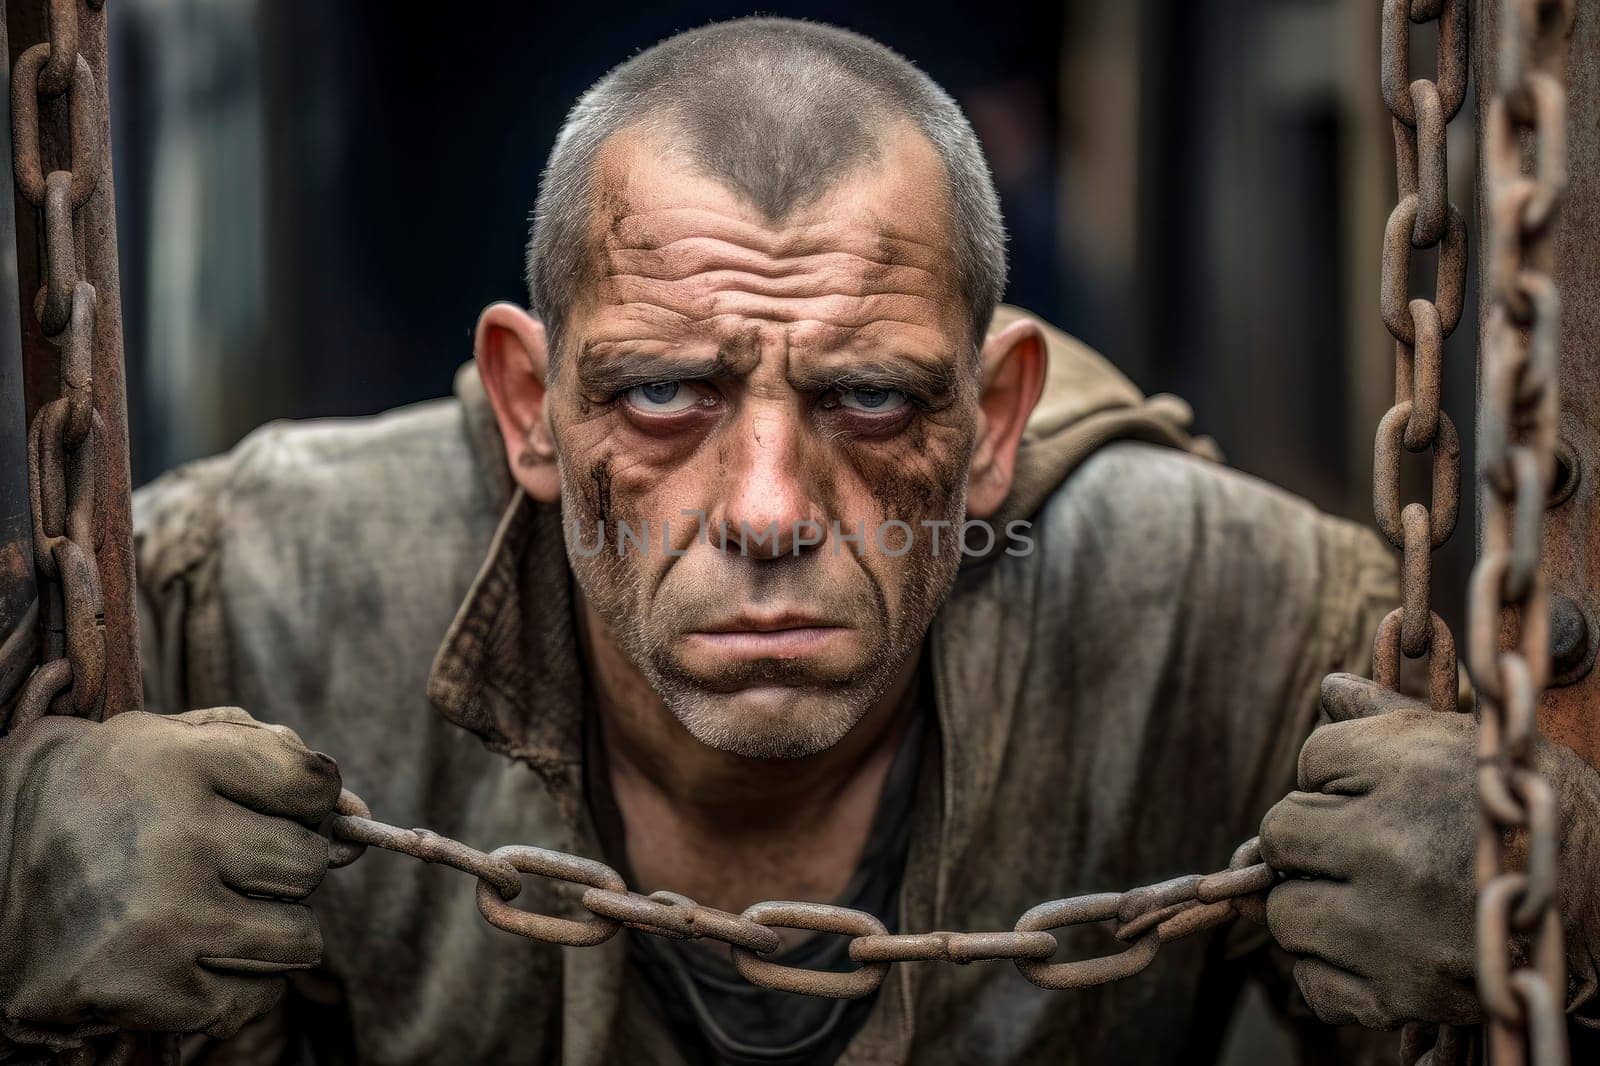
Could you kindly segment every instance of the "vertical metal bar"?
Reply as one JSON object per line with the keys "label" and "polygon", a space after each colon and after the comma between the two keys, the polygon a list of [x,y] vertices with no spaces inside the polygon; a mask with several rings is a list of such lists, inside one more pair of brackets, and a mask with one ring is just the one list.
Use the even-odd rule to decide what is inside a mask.
{"label": "vertical metal bar", "polygon": [[[1574,750],[1592,765],[1600,766],[1600,673],[1593,670],[1600,627],[1600,364],[1592,348],[1600,332],[1600,14],[1590,3],[1579,3],[1564,46],[1566,51],[1568,181],[1556,241],[1555,279],[1562,298],[1560,360],[1560,467],[1546,516],[1541,568],[1551,593],[1551,681],[1540,702],[1539,725],[1544,734]],[[1483,119],[1494,90],[1499,3],[1474,4],[1473,55],[1479,122],[1478,141],[1484,143]],[[1478,201],[1480,233],[1489,226],[1481,167]],[[1482,345],[1488,300],[1480,305],[1479,338]],[[1480,257],[1480,286],[1488,281]]]}
{"label": "vertical metal bar", "polygon": [[[78,213],[85,276],[93,281],[98,291],[92,370],[94,385],[93,403],[105,430],[100,449],[97,558],[104,611],[106,654],[104,714],[139,708],[142,702],[134,602],[134,584],[126,410],[115,215],[111,159],[105,16],[104,8],[86,4],[79,12],[79,49],[95,74],[102,161],[96,190]],[[59,393],[59,351],[43,334],[36,316],[30,310],[20,315],[24,391],[27,417]],[[13,190],[17,283],[24,307],[41,285],[43,235],[37,210]],[[46,4],[11,1],[5,5],[6,55],[12,64],[26,46],[47,38]],[[67,160],[70,145],[57,142],[71,126],[64,113],[43,125],[45,139],[42,148],[46,162]],[[64,99],[42,102],[42,110],[67,107]]]}
{"label": "vertical metal bar", "polygon": [[[9,137],[0,137],[0,707],[8,703],[37,660],[38,590],[33,570],[31,520],[27,474],[26,411],[24,400],[13,204],[13,180]],[[7,51],[0,51],[0,129],[10,128],[9,99],[10,71]]]}

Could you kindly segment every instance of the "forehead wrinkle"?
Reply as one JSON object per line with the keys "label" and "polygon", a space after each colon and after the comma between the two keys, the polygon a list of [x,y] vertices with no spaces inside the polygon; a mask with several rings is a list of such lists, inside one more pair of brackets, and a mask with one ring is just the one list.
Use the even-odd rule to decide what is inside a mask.
{"label": "forehead wrinkle", "polygon": [[[579,357],[603,364],[622,362],[639,358],[672,357],[687,360],[708,361],[718,357],[730,371],[741,372],[760,357],[762,330],[760,325],[735,316],[728,322],[721,316],[693,319],[674,312],[671,321],[658,325],[646,317],[601,315],[578,350]],[[653,310],[655,305],[639,305]],[[624,310],[615,306],[607,310]]]}
{"label": "forehead wrinkle", "polygon": [[783,258],[776,258],[707,239],[685,248],[679,241],[670,249],[647,250],[627,249],[606,249],[604,277],[647,277],[658,280],[678,281],[713,273],[771,279],[818,277],[830,273],[843,277],[858,276],[873,280],[895,278],[899,284],[910,287],[924,281],[927,288],[938,289],[940,282],[936,272],[924,267],[885,259],[876,259],[854,252],[830,250]]}
{"label": "forehead wrinkle", "polygon": [[598,343],[610,340],[635,341],[647,336],[655,338],[678,337],[691,334],[699,328],[699,320],[684,312],[646,301],[592,301],[596,313],[584,331],[586,338],[585,344]]}
{"label": "forehead wrinkle", "polygon": [[700,208],[652,208],[619,215],[611,225],[604,242],[606,251],[663,251],[677,245],[702,241],[719,241],[753,250],[773,259],[828,251],[850,253],[871,261],[921,267],[930,271],[949,257],[947,244],[919,240],[908,234],[893,232],[886,220],[871,211],[866,219],[846,220],[828,217],[818,222],[800,222],[779,230],[717,211]]}
{"label": "forehead wrinkle", "polygon": [[932,286],[916,285],[924,278],[899,276],[890,268],[882,273],[865,275],[816,272],[775,276],[720,269],[666,278],[647,273],[611,273],[598,280],[601,291],[618,302],[629,302],[634,300],[659,301],[665,306],[683,306],[734,294],[777,299],[836,298],[902,298],[936,303],[940,291]]}
{"label": "forehead wrinkle", "polygon": [[[745,315],[725,312],[696,316],[664,311],[652,303],[604,306],[586,331],[589,344],[618,343],[634,345],[673,345],[712,348],[739,334],[763,335],[764,324]],[[815,318],[786,321],[778,325],[795,344],[811,349],[822,350],[862,344],[894,350],[913,348],[940,352],[948,345],[939,329],[927,323],[882,316],[847,325]],[[645,313],[635,316],[628,313],[636,309]],[[879,339],[887,329],[888,338]]]}
{"label": "forehead wrinkle", "polygon": [[841,292],[837,286],[819,286],[784,292],[781,283],[761,291],[754,288],[712,285],[702,282],[672,282],[637,276],[603,278],[594,290],[596,310],[623,313],[634,307],[669,312],[679,317],[678,325],[726,315],[741,316],[749,320],[790,323],[814,320],[839,325],[863,325],[874,320],[901,321],[908,325],[924,325],[938,320],[947,307],[937,294],[920,292],[876,291],[869,287],[859,294]]}
{"label": "forehead wrinkle", "polygon": [[[942,353],[947,346],[944,336],[932,325],[884,317],[850,325],[815,320],[796,324],[790,328],[796,347],[828,357],[841,352],[860,354],[886,353],[891,354],[904,353],[918,358],[922,352]],[[931,359],[943,359],[943,354],[932,354]]]}

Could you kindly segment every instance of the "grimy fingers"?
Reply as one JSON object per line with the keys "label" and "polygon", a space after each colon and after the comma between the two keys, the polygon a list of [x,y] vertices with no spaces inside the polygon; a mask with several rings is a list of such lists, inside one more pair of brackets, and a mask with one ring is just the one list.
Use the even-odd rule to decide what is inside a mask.
{"label": "grimy fingers", "polygon": [[1375,681],[1352,674],[1339,672],[1326,675],[1321,686],[1321,702],[1324,710],[1335,723],[1370,717],[1405,707],[1419,705],[1415,700],[1379,685]]}
{"label": "grimy fingers", "polygon": [[212,814],[207,819],[204,831],[210,838],[217,858],[217,873],[223,884],[243,894],[293,900],[303,899],[315,890],[327,872],[329,841],[310,829],[293,821],[256,812],[218,797]]}
{"label": "grimy fingers", "polygon": [[271,1011],[280,1001],[285,991],[285,982],[280,976],[268,979],[223,973],[209,973],[202,976],[202,989],[207,1001],[207,1016],[191,1031],[197,1031],[219,1040],[233,1036],[244,1024]]}
{"label": "grimy fingers", "polygon": [[1329,1025],[1357,1024],[1372,1029],[1393,1028],[1394,1021],[1387,1017],[1370,982],[1354,974],[1317,959],[1303,958],[1294,965],[1294,976],[1307,1002],[1320,1021]]}
{"label": "grimy fingers", "polygon": [[1356,800],[1350,797],[1294,792],[1269,810],[1260,826],[1262,859],[1274,868],[1292,875],[1304,875],[1340,881],[1350,880],[1356,869],[1355,842],[1363,829]]}
{"label": "grimy fingers", "polygon": [[250,725],[217,721],[197,727],[192,734],[192,749],[215,792],[249,809],[314,825],[327,815],[339,795],[340,779],[337,766],[331,758],[306,748],[294,735]]}
{"label": "grimy fingers", "polygon": [[1315,729],[1302,746],[1297,762],[1297,787],[1304,792],[1324,792],[1349,795],[1367,792],[1372,787],[1371,772],[1371,755],[1374,743],[1372,722],[1367,720],[1331,723]]}
{"label": "grimy fingers", "polygon": [[1314,957],[1359,976],[1368,976],[1365,963],[1370,961],[1372,947],[1371,934],[1363,918],[1353,886],[1341,882],[1289,880],[1274,887],[1267,901],[1268,930],[1279,946],[1295,955]]}
{"label": "grimy fingers", "polygon": [[209,970],[250,975],[268,975],[312,967],[320,962],[322,953],[321,933],[310,907],[302,903],[240,897],[236,904],[223,942],[204,946],[196,961]]}

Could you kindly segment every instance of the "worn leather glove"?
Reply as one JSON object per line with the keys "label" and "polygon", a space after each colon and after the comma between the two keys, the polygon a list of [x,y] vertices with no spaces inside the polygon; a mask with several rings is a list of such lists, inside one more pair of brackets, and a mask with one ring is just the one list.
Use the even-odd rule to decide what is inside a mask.
{"label": "worn leather glove", "polygon": [[[1314,731],[1299,754],[1299,788],[1271,809],[1260,826],[1263,859],[1289,876],[1268,896],[1268,929],[1281,946],[1299,956],[1294,976],[1308,1004],[1323,1022],[1389,1029],[1411,1021],[1470,1023],[1483,1018],[1475,986],[1476,721],[1468,714],[1434,712],[1421,702],[1349,674],[1332,674],[1323,681],[1323,707],[1334,721]],[[1561,906],[1568,920],[1569,956],[1576,976],[1589,975],[1580,999],[1592,999],[1594,964],[1587,946],[1595,931],[1594,812],[1600,804],[1600,777],[1568,750],[1542,743],[1537,766],[1561,795],[1563,849]]]}
{"label": "worn leather glove", "polygon": [[1299,956],[1294,976],[1310,1007],[1323,1022],[1386,1029],[1414,1020],[1466,1023],[1481,1015],[1474,984],[1475,849],[1477,820],[1475,720],[1468,714],[1436,713],[1420,702],[1349,674],[1332,674],[1323,681],[1323,707],[1335,721],[1314,731],[1300,751],[1298,788],[1269,811],[1261,825],[1263,859],[1291,877],[1272,890],[1267,907],[1269,931],[1281,946]]}
{"label": "worn leather glove", "polygon": [[0,999],[7,1036],[27,1042],[60,1043],[114,1027],[199,1032],[222,1038],[274,1005],[282,993],[284,971],[311,967],[321,958],[320,932],[304,899],[319,883],[327,868],[327,842],[313,831],[335,803],[341,783],[333,760],[309,750],[289,728],[260,724],[238,708],[217,708],[167,716],[134,711],[99,722],[47,716],[0,741]]}

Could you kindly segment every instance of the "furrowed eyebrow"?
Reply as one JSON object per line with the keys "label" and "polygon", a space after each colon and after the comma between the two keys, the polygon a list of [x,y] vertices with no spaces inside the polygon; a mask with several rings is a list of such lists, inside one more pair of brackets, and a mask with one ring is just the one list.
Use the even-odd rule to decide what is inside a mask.
{"label": "furrowed eyebrow", "polygon": [[722,356],[688,357],[669,355],[590,355],[579,359],[577,369],[580,385],[587,390],[608,393],[620,392],[641,385],[664,381],[718,377],[729,373],[729,361]]}
{"label": "furrowed eyebrow", "polygon": [[[788,377],[791,385],[802,392],[823,392],[831,389],[874,388],[902,391],[930,405],[941,406],[954,400],[959,387],[959,368],[948,364],[930,365],[904,358],[855,358],[845,362],[821,365],[791,365]],[[619,351],[609,342],[601,350],[585,349],[576,364],[580,387],[589,392],[609,395],[654,382],[736,376],[739,360],[726,350],[712,355],[639,354]]]}
{"label": "furrowed eyebrow", "polygon": [[944,403],[953,399],[958,388],[958,370],[953,366],[942,364],[931,366],[905,359],[853,359],[847,363],[818,366],[804,366],[792,369],[789,376],[792,385],[803,391],[820,391],[836,388],[878,388],[902,391],[931,403]]}

